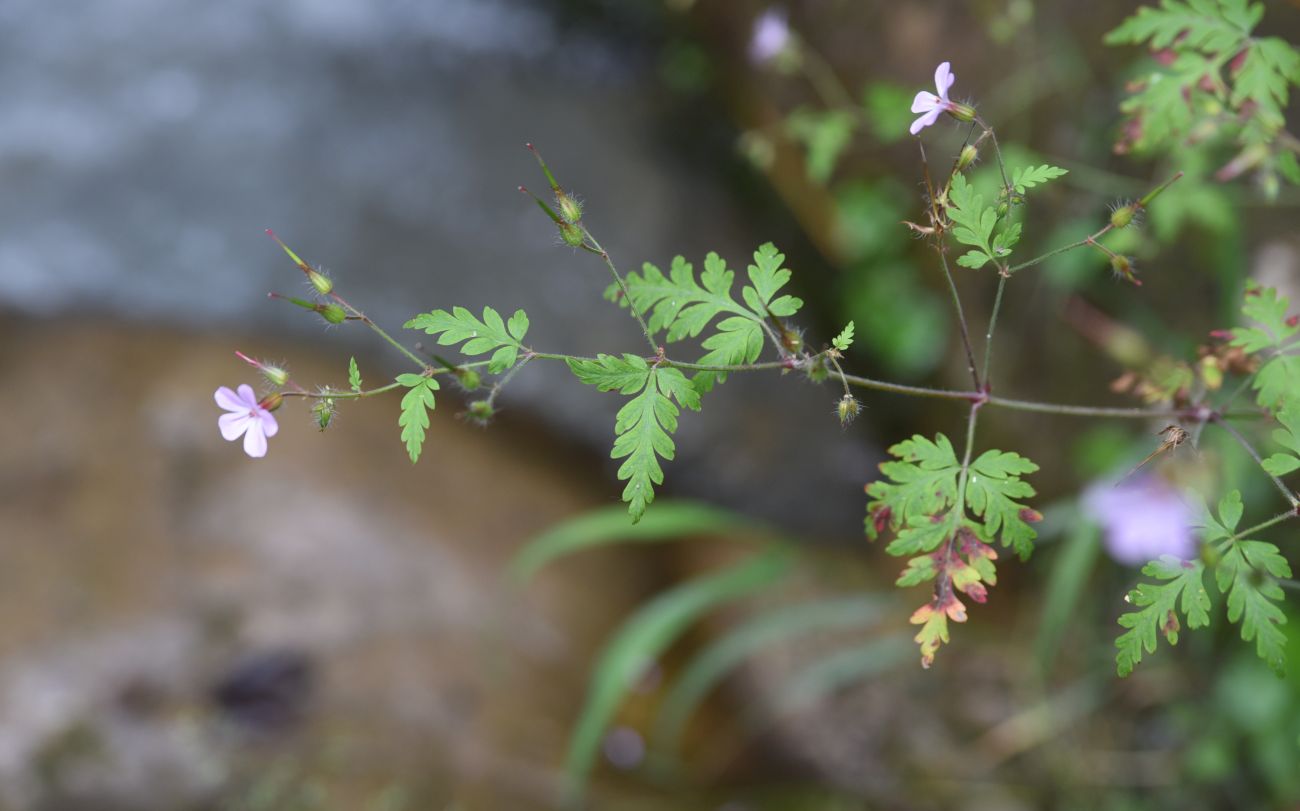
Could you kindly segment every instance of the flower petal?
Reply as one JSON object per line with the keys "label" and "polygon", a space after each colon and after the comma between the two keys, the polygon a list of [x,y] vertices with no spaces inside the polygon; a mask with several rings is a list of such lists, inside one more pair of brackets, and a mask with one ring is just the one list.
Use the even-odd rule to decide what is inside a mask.
{"label": "flower petal", "polygon": [[257,458],[265,457],[267,450],[267,442],[261,422],[255,420],[251,420],[247,431],[244,436],[244,450],[250,457]]}
{"label": "flower petal", "polygon": [[952,74],[949,62],[945,61],[936,68],[935,79],[936,90],[941,98],[946,101],[948,100],[948,92],[955,81],[955,75]]}
{"label": "flower petal", "polygon": [[941,99],[935,95],[927,91],[920,91],[915,95],[911,108],[911,112],[916,113],[921,113],[928,112],[936,108],[941,103]]}
{"label": "flower petal", "polygon": [[233,412],[222,415],[218,420],[219,429],[224,439],[231,442],[247,431],[252,420],[252,415],[245,410],[237,413]]}
{"label": "flower petal", "polygon": [[225,386],[221,386],[214,392],[214,399],[218,406],[227,411],[237,411],[242,412],[247,411],[247,405],[241,401],[234,391]]}
{"label": "flower petal", "polygon": [[252,409],[257,407],[258,401],[256,394],[252,387],[247,384],[240,384],[237,390],[239,399],[244,403],[246,408]]}
{"label": "flower petal", "polygon": [[276,435],[278,431],[278,422],[271,412],[264,409],[259,409],[259,416],[263,432],[266,437],[272,437]]}
{"label": "flower petal", "polygon": [[932,110],[917,118],[912,124],[908,131],[913,135],[919,134],[920,130],[935,123],[944,110],[940,107],[937,107]]}

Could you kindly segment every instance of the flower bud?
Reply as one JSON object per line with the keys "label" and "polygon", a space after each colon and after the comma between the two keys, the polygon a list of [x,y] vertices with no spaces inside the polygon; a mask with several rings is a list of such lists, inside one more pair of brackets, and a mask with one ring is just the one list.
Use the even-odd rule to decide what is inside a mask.
{"label": "flower bud", "polygon": [[837,415],[842,427],[847,427],[860,412],[860,406],[857,400],[846,393],[838,402],[836,408]]}
{"label": "flower bud", "polygon": [[1141,281],[1136,278],[1136,272],[1133,267],[1131,260],[1126,256],[1119,254],[1114,254],[1111,258],[1111,264],[1113,272],[1118,276],[1128,281],[1136,286],[1141,286]]}
{"label": "flower bud", "polygon": [[780,331],[780,338],[782,346],[790,353],[798,353],[803,349],[804,343],[803,337],[799,331],[783,326]]}
{"label": "flower bud", "polygon": [[312,269],[307,274],[310,282],[317,292],[322,295],[328,295],[332,291],[334,286],[332,280],[328,277],[316,270]]}
{"label": "flower bud", "polygon": [[492,404],[489,400],[480,400],[469,403],[466,415],[469,420],[479,425],[487,425],[495,415],[495,410]]}
{"label": "flower bud", "polygon": [[312,407],[313,416],[318,426],[318,430],[323,431],[329,427],[336,412],[336,405],[333,398],[321,398]]}
{"label": "flower bud", "polygon": [[569,246],[577,248],[585,244],[585,236],[580,228],[568,222],[561,222],[558,226],[562,241]]}
{"label": "flower bud", "polygon": [[481,385],[481,376],[476,370],[468,369],[460,369],[456,371],[456,376],[459,384],[462,389],[468,392],[477,390]]}
{"label": "flower bud", "polygon": [[343,308],[334,304],[322,304],[314,306],[315,311],[319,313],[326,322],[336,325],[342,323],[346,320],[347,315]]}
{"label": "flower bud", "polygon": [[972,164],[978,157],[978,151],[976,147],[968,144],[963,148],[958,157],[957,166],[958,171],[963,170]]}
{"label": "flower bud", "polygon": [[262,373],[270,383],[276,386],[283,386],[288,382],[289,376],[287,370],[280,367],[269,364],[261,364],[259,368]]}
{"label": "flower bud", "polygon": [[1112,213],[1110,220],[1110,225],[1116,229],[1122,229],[1131,224],[1137,212],[1137,205],[1133,203],[1129,203],[1115,209]]}
{"label": "flower bud", "polygon": [[581,219],[582,213],[582,205],[576,198],[562,191],[556,193],[556,200],[561,218],[567,223],[571,224],[576,223]]}
{"label": "flower bud", "polygon": [[283,398],[280,393],[276,392],[270,394],[261,400],[258,404],[260,407],[268,411],[276,411],[282,404]]}
{"label": "flower bud", "polygon": [[967,122],[973,122],[976,118],[976,112],[972,106],[953,102],[949,102],[946,109],[949,114],[960,121]]}

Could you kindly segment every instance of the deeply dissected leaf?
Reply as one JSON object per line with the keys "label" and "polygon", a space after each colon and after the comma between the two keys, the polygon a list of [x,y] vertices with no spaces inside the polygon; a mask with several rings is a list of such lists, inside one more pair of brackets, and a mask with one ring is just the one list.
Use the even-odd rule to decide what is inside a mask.
{"label": "deeply dissected leaf", "polygon": [[404,328],[421,330],[436,337],[440,345],[462,344],[461,351],[467,355],[493,353],[489,361],[489,371],[497,374],[515,364],[529,325],[526,313],[518,309],[507,324],[494,309],[485,306],[481,320],[464,307],[456,307],[450,312],[441,309],[418,315],[405,323]]}
{"label": "deeply dissected leaf", "polygon": [[1164,556],[1142,568],[1143,574],[1161,581],[1156,583],[1140,583],[1128,595],[1127,600],[1135,609],[1119,617],[1119,624],[1128,630],[1116,640],[1117,654],[1116,659],[1118,676],[1128,676],[1146,653],[1154,653],[1157,645],[1157,634],[1163,635],[1171,645],[1177,644],[1180,625],[1176,608],[1186,617],[1188,627],[1194,629],[1208,625],[1211,602],[1204,585],[1204,565],[1199,561],[1184,561],[1172,556]]}
{"label": "deeply dissected leaf", "polygon": [[402,429],[401,437],[405,444],[412,463],[417,462],[421,454],[429,421],[428,412],[435,409],[435,398],[433,392],[439,389],[439,385],[435,378],[414,374],[402,374],[397,377],[397,382],[409,389],[401,400],[401,411],[398,422]]}

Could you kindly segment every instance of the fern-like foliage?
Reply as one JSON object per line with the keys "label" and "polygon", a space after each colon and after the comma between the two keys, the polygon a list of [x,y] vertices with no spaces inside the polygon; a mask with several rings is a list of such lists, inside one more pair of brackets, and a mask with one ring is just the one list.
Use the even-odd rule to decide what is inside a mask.
{"label": "fern-like foliage", "polygon": [[[1219,501],[1217,517],[1205,510],[1203,539],[1209,550],[1217,591],[1226,598],[1227,620],[1240,625],[1242,639],[1255,642],[1258,655],[1280,674],[1284,670],[1286,637],[1280,626],[1287,620],[1279,605],[1285,595],[1276,579],[1292,577],[1290,566],[1273,543],[1239,537],[1237,531],[1244,509],[1239,491],[1234,490]],[[1186,618],[1189,629],[1208,626],[1211,600],[1204,586],[1205,565],[1200,561],[1183,561],[1166,556],[1147,565],[1142,572],[1163,582],[1139,584],[1127,597],[1134,610],[1121,616],[1118,623],[1128,630],[1117,639],[1117,673],[1127,677],[1145,653],[1154,653],[1158,635],[1164,636],[1171,645],[1177,643],[1180,627],[1178,611]]]}
{"label": "fern-like foliage", "polygon": [[524,310],[517,310],[507,324],[494,309],[485,306],[481,320],[464,307],[455,307],[452,311],[438,310],[418,315],[406,322],[405,328],[422,330],[428,334],[436,336],[440,345],[463,344],[460,351],[467,355],[479,355],[492,352],[488,367],[490,373],[498,373],[514,365],[523,346],[522,342],[530,324]]}
{"label": "fern-like foliage", "polygon": [[[1300,168],[1293,154],[1278,147],[1278,138],[1283,130],[1291,85],[1300,84],[1300,52],[1281,38],[1252,36],[1264,13],[1264,4],[1239,0],[1162,0],[1159,7],[1142,7],[1105,37],[1108,44],[1146,44],[1163,56],[1120,107],[1128,118],[1122,147],[1144,152],[1165,149],[1183,140],[1195,129],[1203,140],[1207,132],[1221,132],[1242,147],[1241,153],[1220,172],[1230,177],[1254,167],[1273,177],[1278,171],[1293,182],[1300,183]],[[1218,110],[1226,106],[1233,115],[1222,115]]]}
{"label": "fern-like foliage", "polygon": [[966,612],[956,593],[963,593],[979,604],[987,600],[987,587],[996,584],[994,543],[1013,549],[1023,560],[1029,556],[1036,533],[1029,524],[1041,519],[1040,514],[1015,500],[1034,496],[1036,491],[1020,477],[1038,470],[1037,465],[1014,453],[988,450],[971,463],[962,489],[962,466],[949,439],[940,433],[933,440],[917,435],[888,449],[896,459],[881,463],[880,468],[887,478],[869,483],[866,533],[873,541],[888,530],[895,535],[885,551],[894,556],[911,556],[896,585],[909,587],[933,581],[933,599],[914,613],[911,621],[922,626],[914,640],[919,644],[923,666],[930,666],[940,645],[949,639],[948,621],[965,622]]}
{"label": "fern-like foliage", "polygon": [[433,411],[435,407],[435,398],[433,392],[439,389],[439,384],[436,379],[416,374],[400,374],[395,380],[408,390],[402,398],[398,423],[401,428],[401,438],[405,444],[412,463],[417,462],[421,454],[429,421],[428,412]]}
{"label": "fern-like foliage", "polygon": [[568,359],[568,365],[578,379],[603,391],[613,391],[634,396],[617,413],[615,429],[616,437],[611,454],[612,458],[625,460],[618,470],[618,479],[628,482],[622,494],[634,523],[639,521],[654,498],[654,486],[662,484],[664,476],[659,459],[672,460],[676,454],[672,435],[677,430],[679,410],[675,402],[693,410],[700,410],[699,393],[678,369],[651,366],[645,359],[631,354],[620,357],[600,355],[594,360]]}
{"label": "fern-like foliage", "polygon": [[1260,325],[1233,328],[1231,345],[1259,355],[1261,364],[1252,382],[1258,404],[1264,408],[1277,409],[1285,402],[1300,401],[1300,355],[1295,354],[1300,347],[1300,341],[1294,340],[1300,331],[1300,321],[1288,315],[1289,300],[1279,295],[1275,289],[1254,286],[1247,290],[1242,311],[1245,316]]}
{"label": "fern-like foliage", "polygon": [[[755,362],[763,350],[765,321],[794,315],[804,305],[800,298],[780,292],[790,279],[791,271],[782,267],[785,258],[771,242],[756,249],[747,272],[749,283],[742,288],[740,302],[732,294],[736,275],[716,253],[709,253],[705,258],[703,271],[697,280],[692,264],[679,256],[673,260],[667,275],[654,265],[646,262],[641,271],[629,273],[625,281],[631,305],[644,317],[652,334],[664,333],[668,342],[697,337],[716,319],[715,332],[704,339],[702,345],[706,352],[697,362],[704,365],[737,365]],[[702,394],[710,391],[715,383],[725,381],[725,374],[699,371],[691,381]],[[616,284],[607,290],[607,297],[621,302],[621,289]]]}

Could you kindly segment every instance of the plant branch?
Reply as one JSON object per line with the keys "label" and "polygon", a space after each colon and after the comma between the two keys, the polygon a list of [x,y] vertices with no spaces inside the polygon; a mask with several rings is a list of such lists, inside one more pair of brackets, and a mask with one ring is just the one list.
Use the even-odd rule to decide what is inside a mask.
{"label": "plant branch", "polygon": [[1291,506],[1293,510],[1300,505],[1300,501],[1279,477],[1268,472],[1263,466],[1263,458],[1248,439],[1222,417],[1212,416],[1210,421],[1220,427],[1237,442],[1260,467]]}
{"label": "plant branch", "polygon": [[647,342],[650,346],[652,353],[659,353],[659,347],[646,323],[632,299],[623,277],[618,271],[609,254],[585,226],[579,223],[581,229],[584,236],[590,243],[595,252],[601,257],[621,291],[631,313],[640,327]]}

